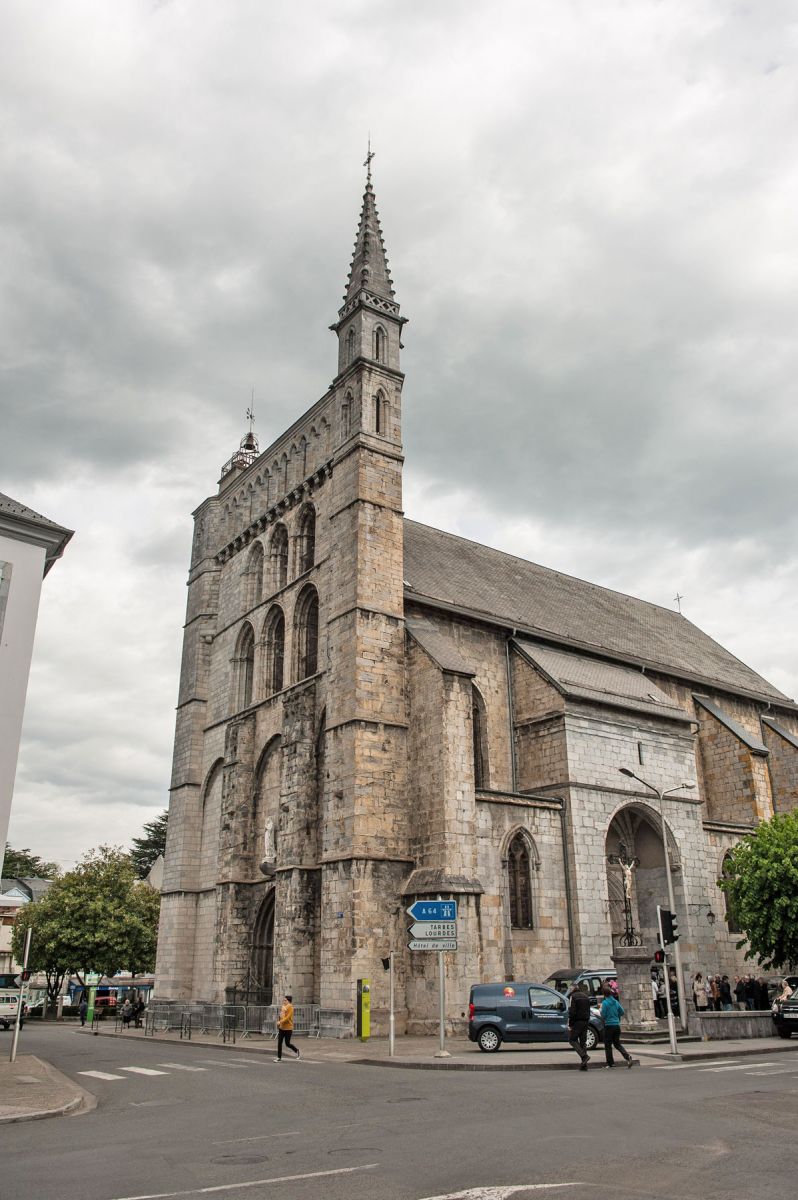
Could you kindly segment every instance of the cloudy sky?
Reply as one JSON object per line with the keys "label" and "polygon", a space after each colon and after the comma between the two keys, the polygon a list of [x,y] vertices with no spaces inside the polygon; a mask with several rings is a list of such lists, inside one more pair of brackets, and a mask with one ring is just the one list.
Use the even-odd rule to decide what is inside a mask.
{"label": "cloudy sky", "polygon": [[262,447],[323,394],[336,368],[335,342],[327,329],[341,301],[361,201],[367,133],[373,137],[375,189],[405,329],[406,510],[410,516],[670,607],[678,590],[685,614],[791,696],[798,694],[796,325],[798,285],[798,27],[794,3],[696,0],[411,0],[407,3],[118,0],[5,0],[0,55],[0,489],[78,532],[44,587],[11,825],[11,842],[68,864],[98,842],[127,843],[167,802],[191,518],[242,435],[252,387]]}

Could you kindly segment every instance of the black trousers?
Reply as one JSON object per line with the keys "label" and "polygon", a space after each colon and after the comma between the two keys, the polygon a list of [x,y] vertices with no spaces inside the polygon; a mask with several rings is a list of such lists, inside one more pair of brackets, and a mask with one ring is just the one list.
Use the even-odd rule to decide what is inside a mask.
{"label": "black trousers", "polygon": [[293,1030],[288,1030],[278,1029],[277,1052],[277,1057],[282,1058],[282,1048],[284,1044],[298,1056],[299,1052],[298,1048],[293,1045],[291,1041]]}
{"label": "black trousers", "polygon": [[588,1022],[578,1022],[569,1027],[569,1043],[583,1061],[587,1056],[586,1039],[588,1026]]}
{"label": "black trousers", "polygon": [[611,1026],[605,1025],[604,1032],[604,1045],[606,1062],[608,1066],[614,1066],[613,1053],[613,1048],[617,1049],[623,1058],[627,1061],[632,1057],[623,1046],[620,1040],[620,1026]]}

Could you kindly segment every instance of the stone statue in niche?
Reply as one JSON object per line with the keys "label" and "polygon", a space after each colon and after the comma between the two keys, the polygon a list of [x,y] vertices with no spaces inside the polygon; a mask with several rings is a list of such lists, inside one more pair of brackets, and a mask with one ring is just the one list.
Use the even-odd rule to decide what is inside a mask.
{"label": "stone statue in niche", "polygon": [[273,820],[269,819],[266,823],[263,841],[263,860],[260,865],[261,873],[268,878],[273,878],[275,873],[276,863],[276,844],[275,829]]}

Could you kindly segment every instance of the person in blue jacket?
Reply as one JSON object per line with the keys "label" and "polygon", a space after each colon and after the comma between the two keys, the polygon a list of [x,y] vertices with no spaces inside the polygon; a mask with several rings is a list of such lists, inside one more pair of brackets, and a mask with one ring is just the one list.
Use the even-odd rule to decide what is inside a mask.
{"label": "person in blue jacket", "polygon": [[624,1014],[624,1010],[619,1001],[614,995],[610,987],[606,984],[603,989],[604,998],[601,1005],[601,1013],[604,1025],[604,1043],[606,1066],[611,1069],[614,1065],[613,1054],[613,1048],[617,1049],[626,1062],[628,1069],[639,1062],[632,1057],[621,1043],[620,1038],[620,1026],[621,1018]]}

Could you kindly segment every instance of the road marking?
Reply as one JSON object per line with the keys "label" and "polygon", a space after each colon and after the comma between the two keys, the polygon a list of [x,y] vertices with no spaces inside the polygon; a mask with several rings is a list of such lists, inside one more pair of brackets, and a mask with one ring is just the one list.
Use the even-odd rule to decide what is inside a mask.
{"label": "road marking", "polygon": [[212,1060],[204,1059],[197,1061],[213,1065],[218,1065],[230,1068],[231,1069],[246,1069],[245,1064],[226,1060]]}
{"label": "road marking", "polygon": [[263,1056],[257,1059],[253,1058],[243,1058],[239,1057],[231,1058],[231,1061],[236,1062],[259,1065],[265,1064],[268,1060],[265,1054]]}
{"label": "road marking", "polygon": [[785,1068],[777,1068],[766,1071],[753,1071],[749,1072],[750,1075],[755,1076],[765,1077],[788,1073],[792,1074],[797,1073]]}
{"label": "road marking", "polygon": [[119,1080],[127,1078],[121,1075],[92,1070],[77,1072],[78,1074],[104,1080]]}
{"label": "road marking", "polygon": [[567,1188],[575,1186],[588,1186],[579,1182],[560,1182],[560,1183],[512,1185],[493,1187],[480,1187],[433,1197],[424,1198],[424,1200],[505,1200],[519,1192]]}
{"label": "road marking", "polygon": [[232,1144],[277,1138],[295,1136],[299,1136],[304,1131],[299,1130],[270,1134],[258,1135],[212,1142],[211,1144],[216,1145]]}
{"label": "road marking", "polygon": [[737,1065],[717,1067],[705,1067],[700,1069],[703,1071],[716,1073],[721,1072],[741,1070],[751,1070],[752,1068],[765,1067],[779,1064],[771,1064],[767,1062],[759,1063],[745,1063]]}
{"label": "road marking", "polygon": [[115,1200],[172,1200],[177,1197],[202,1195],[244,1189],[272,1184],[299,1181],[316,1178],[322,1178],[376,1169],[379,1164],[366,1164],[361,1166],[335,1169],[310,1173],[260,1179],[238,1183],[230,1183],[208,1187],[165,1193],[145,1194],[134,1196],[119,1197]]}
{"label": "road marking", "polygon": [[160,1076],[168,1074],[168,1072],[154,1069],[137,1066],[125,1066],[118,1069],[124,1071],[131,1073],[147,1076]]}
{"label": "road marking", "polygon": [[182,1064],[167,1062],[157,1064],[157,1066],[171,1068],[169,1069],[191,1072],[202,1072],[206,1071],[206,1067],[199,1067]]}

